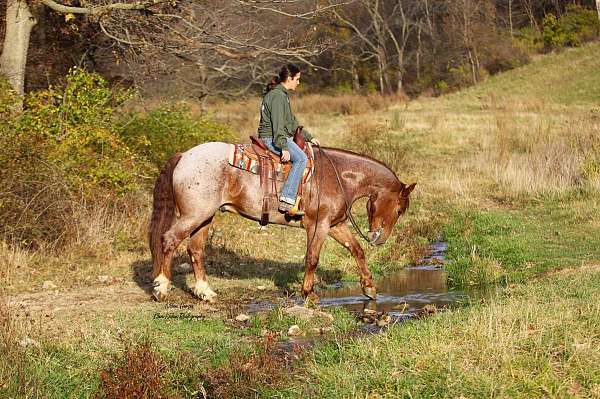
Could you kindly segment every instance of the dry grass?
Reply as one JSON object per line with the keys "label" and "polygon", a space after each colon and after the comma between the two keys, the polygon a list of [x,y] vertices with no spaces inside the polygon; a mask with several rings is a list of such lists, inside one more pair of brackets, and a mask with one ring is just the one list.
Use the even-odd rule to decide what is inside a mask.
{"label": "dry grass", "polygon": [[253,353],[248,356],[238,352],[231,355],[227,363],[219,368],[206,371],[203,376],[208,385],[208,392],[210,397],[221,398],[242,398],[259,397],[259,390],[274,389],[285,387],[290,381],[291,371],[283,353],[277,353],[273,336],[268,336],[258,344]]}
{"label": "dry grass", "polygon": [[508,194],[559,194],[575,189],[597,187],[600,158],[597,154],[600,149],[600,124],[585,116],[568,117],[562,122],[554,122],[552,116],[538,115],[519,122],[517,113],[501,113],[495,117],[496,126],[492,133],[493,137],[482,160],[483,166],[495,180],[501,189]]}
{"label": "dry grass", "polygon": [[33,346],[34,350],[39,344],[35,341],[29,341],[27,336],[28,330],[22,322],[15,317],[14,312],[0,290],[0,397],[31,397],[37,394],[35,377],[31,374],[27,368],[26,351],[26,346]]}

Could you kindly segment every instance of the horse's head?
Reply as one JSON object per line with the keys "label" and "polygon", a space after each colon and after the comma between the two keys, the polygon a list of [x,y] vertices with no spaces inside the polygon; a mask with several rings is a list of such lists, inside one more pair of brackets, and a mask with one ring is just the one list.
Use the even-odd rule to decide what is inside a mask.
{"label": "horse's head", "polygon": [[409,195],[417,184],[415,183],[406,186],[402,182],[400,192],[386,191],[371,195],[367,203],[367,210],[369,221],[369,231],[367,236],[371,245],[382,245],[388,239],[397,220],[409,207]]}

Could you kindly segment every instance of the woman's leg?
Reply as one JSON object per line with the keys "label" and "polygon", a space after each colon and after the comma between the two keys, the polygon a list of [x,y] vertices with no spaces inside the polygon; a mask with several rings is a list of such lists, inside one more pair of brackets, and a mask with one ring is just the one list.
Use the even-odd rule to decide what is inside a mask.
{"label": "woman's leg", "polygon": [[266,145],[269,150],[277,155],[281,155],[281,150],[275,147],[273,143],[273,139],[269,137],[261,137],[260,140]]}
{"label": "woman's leg", "polygon": [[292,165],[291,169],[282,190],[280,200],[281,200],[290,204],[295,204],[298,188],[301,183],[303,175],[307,162],[306,154],[294,143],[292,138],[287,138],[288,149]]}

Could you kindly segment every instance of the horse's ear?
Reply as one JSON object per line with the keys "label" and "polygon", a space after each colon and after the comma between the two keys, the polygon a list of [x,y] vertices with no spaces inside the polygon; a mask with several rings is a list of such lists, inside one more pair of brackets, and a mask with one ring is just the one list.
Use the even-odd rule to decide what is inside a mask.
{"label": "horse's ear", "polygon": [[405,188],[403,188],[402,192],[403,196],[409,196],[409,195],[413,190],[415,187],[417,183],[416,182],[411,184]]}

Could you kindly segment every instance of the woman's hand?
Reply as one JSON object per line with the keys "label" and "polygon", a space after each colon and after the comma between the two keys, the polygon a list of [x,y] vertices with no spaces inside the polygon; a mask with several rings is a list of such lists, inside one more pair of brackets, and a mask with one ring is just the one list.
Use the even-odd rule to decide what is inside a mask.
{"label": "woman's hand", "polygon": [[313,138],[311,141],[312,144],[316,146],[320,146],[320,142],[317,140],[319,139]]}
{"label": "woman's hand", "polygon": [[289,151],[285,150],[282,151],[281,160],[283,162],[288,162],[290,159],[290,155]]}

